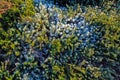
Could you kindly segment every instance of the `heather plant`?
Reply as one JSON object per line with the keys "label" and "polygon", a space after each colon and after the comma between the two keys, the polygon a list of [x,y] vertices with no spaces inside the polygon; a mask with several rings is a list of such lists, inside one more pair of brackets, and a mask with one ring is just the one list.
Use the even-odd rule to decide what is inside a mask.
{"label": "heather plant", "polygon": [[[12,0],[7,1],[7,0],[5,1],[9,3],[12,5],[6,12],[5,12],[1,14],[0,15],[1,16],[0,19],[0,33],[1,31],[0,36],[0,48],[2,49],[1,52],[3,54],[8,53],[6,54],[11,54],[16,53],[14,54],[19,55],[20,47],[19,48],[20,42],[20,38],[17,38],[20,37],[21,33],[20,32],[16,26],[16,25],[19,21],[23,21],[24,20],[23,17],[24,15],[24,18],[29,16],[33,16],[35,11],[34,12],[34,7],[31,0],[29,2],[28,0],[25,2],[26,1]],[[26,6],[23,6],[24,5]]]}
{"label": "heather plant", "polygon": [[[100,9],[96,9],[96,7],[94,10],[90,8],[88,8],[88,11],[86,17],[90,22],[91,20],[91,24],[93,24],[103,26],[104,31],[104,35],[101,40],[102,41],[100,41],[96,44],[95,57],[100,57],[97,59],[101,58],[101,60],[96,60],[100,63],[105,63],[101,65],[104,67],[101,68],[102,72],[102,77],[104,77],[108,79],[119,79],[120,75],[119,77],[119,70],[117,67],[115,70],[115,66],[116,67],[120,64],[119,57],[120,53],[119,55],[120,49],[119,50],[120,46],[119,48],[120,44],[119,46],[120,36],[120,32],[119,28],[120,26],[119,22],[120,22],[118,18],[120,17],[120,15],[116,8],[112,6],[116,4],[111,3],[107,3],[110,5],[106,5],[103,10]],[[106,72],[106,76],[104,76],[105,74]],[[111,75],[114,74],[116,75]],[[109,74],[109,78],[108,76]],[[106,71],[103,71],[104,70]]]}
{"label": "heather plant", "polygon": [[[10,26],[10,28],[5,29],[1,25],[0,32],[1,30],[0,37],[0,47],[1,51],[0,52],[3,54],[8,54],[6,55],[0,55],[0,57],[4,58],[5,59],[0,61],[0,79],[5,79],[10,80],[15,79],[20,80],[18,79],[33,80],[50,80],[54,79],[59,80],[85,80],[96,80],[100,79],[102,80],[107,79],[116,80],[120,78],[119,74],[120,74],[119,70],[120,62],[119,57],[120,47],[120,31],[119,26],[120,18],[119,9],[117,12],[113,3],[110,3],[104,7],[100,8],[101,7],[84,7],[84,9],[79,4],[76,9],[73,7],[69,7],[66,11],[62,11],[61,9],[55,7],[55,6],[47,8],[45,5],[41,4],[40,5],[36,10],[38,10],[33,17],[29,15],[29,18],[25,19],[21,21],[17,21],[17,18],[13,28],[13,25]],[[18,11],[20,15],[25,15],[27,12],[24,14],[22,14]]]}
{"label": "heather plant", "polygon": [[7,0],[5,1],[8,2],[11,6],[5,13],[1,14],[1,19],[0,17],[1,22],[0,23],[1,23],[1,27],[6,30],[12,27],[13,28],[17,28],[15,26],[17,22],[21,21],[25,19],[30,16],[33,16],[35,11],[34,9],[33,2],[34,1],[29,0],[31,1],[26,0],[28,1],[20,0],[22,1],[16,0],[11,0],[7,1]]}
{"label": "heather plant", "polygon": [[[78,38],[78,36],[76,36],[76,33],[77,27],[73,27],[67,24],[66,25],[66,20],[64,23],[64,17],[63,17],[66,13],[67,12],[63,12],[57,8],[54,7],[54,8],[47,10],[44,5],[41,4],[40,8],[39,6],[40,12],[35,14],[35,17],[34,17],[32,22],[30,21],[22,23],[17,24],[17,26],[19,30],[21,33],[21,46],[23,51],[22,51],[20,55],[24,54],[24,56],[22,57],[29,55],[33,56],[38,63],[39,67],[37,68],[40,72],[39,72],[41,75],[40,79],[54,79],[52,78],[61,79],[72,79],[71,75],[74,75],[74,72],[73,73],[71,72],[70,71],[74,70],[72,65],[75,64],[77,68],[78,65],[82,65],[81,62],[84,61],[85,56],[88,55],[89,58],[90,57],[92,56],[94,51],[89,50],[89,51],[87,51],[87,48],[86,47],[86,51],[80,51],[82,50],[79,45],[82,43]],[[88,75],[91,73],[87,72],[91,70],[88,67],[88,71],[83,71],[86,69],[81,69],[83,70],[77,77],[77,73],[79,73],[78,68],[75,73],[76,74],[74,78],[78,80],[81,76],[81,79],[87,78],[85,73],[88,73]],[[57,74],[55,69],[57,66],[59,70],[60,66],[64,68],[57,72],[64,74],[61,76]],[[100,74],[99,69],[96,69],[99,71],[95,73],[99,73],[98,75],[95,75],[91,72],[96,80],[100,75]],[[68,20],[71,18],[75,17],[75,15],[72,17],[68,15],[67,14]],[[31,77],[32,75],[33,74],[26,73],[28,77]],[[26,72],[27,69],[23,69],[22,74],[26,74],[23,72]],[[26,67],[29,68],[28,71],[29,72],[31,68],[33,66]],[[59,17],[58,22],[55,22],[58,16]],[[44,17],[42,13],[47,14]],[[69,66],[71,70],[69,71],[68,68]],[[93,67],[95,66],[91,64],[92,68]],[[80,61],[76,61],[79,59],[81,59]],[[59,14],[57,16],[57,13],[61,13]],[[88,65],[89,67],[89,63],[85,65]],[[92,53],[89,54],[90,51]],[[40,66],[41,68],[40,70],[39,68]],[[23,63],[24,63],[24,61],[22,61]],[[87,54],[85,53],[88,52]],[[25,60],[25,64],[26,62]],[[19,65],[21,65],[20,63]],[[22,65],[24,66],[26,65]],[[43,78],[42,76],[43,74]],[[34,70],[33,71],[34,73]]]}
{"label": "heather plant", "polygon": [[[16,25],[19,21],[23,21],[23,16],[32,16],[34,15],[34,11],[33,7],[34,8],[32,5],[33,5],[31,0],[30,4],[32,7],[28,6],[29,5],[28,2],[26,4],[27,6],[21,6],[25,4],[24,1],[15,0],[11,0],[7,1],[7,0],[4,2],[9,3],[10,3],[11,7],[5,11],[6,12],[0,14],[0,61],[1,73],[0,73],[2,76],[1,75],[0,79],[4,79],[7,80],[9,79],[14,80],[12,79],[18,75],[16,75],[16,71],[19,72],[19,71],[13,69],[16,69],[15,63],[17,62],[17,57],[20,56],[21,52],[21,33],[16,26]],[[5,63],[6,64],[6,61],[8,61],[8,62],[7,66],[5,64],[5,69],[3,71],[2,66],[3,68]],[[29,11],[26,11],[28,10],[22,10],[19,8],[28,8]],[[32,14],[30,12],[31,10]],[[3,73],[4,71],[5,73],[5,74]],[[27,13],[29,12],[29,14]]]}

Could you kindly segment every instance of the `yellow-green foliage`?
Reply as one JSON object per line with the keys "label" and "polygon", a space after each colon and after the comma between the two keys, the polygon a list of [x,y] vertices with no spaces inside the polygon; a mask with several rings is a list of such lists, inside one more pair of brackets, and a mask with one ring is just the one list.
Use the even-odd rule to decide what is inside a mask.
{"label": "yellow-green foliage", "polygon": [[[102,9],[98,7],[94,8],[90,8],[92,7],[87,8],[87,14],[85,14],[86,18],[86,20],[91,21],[89,22],[93,25],[97,25],[102,26],[102,30],[104,35],[103,36],[99,42],[97,43],[95,51],[95,57],[99,57],[100,60],[100,57],[102,61],[99,62],[103,62],[105,59],[107,63],[108,62],[109,62],[108,67],[113,67],[113,62],[115,67],[117,65],[117,61],[119,64],[120,59],[119,61],[120,49],[120,18],[119,20],[120,16],[119,9],[117,9],[114,7],[112,7],[116,5],[114,4],[110,2],[111,3],[106,4]],[[109,75],[111,75],[109,76],[113,79],[115,79],[111,74],[113,73],[117,75],[115,76],[118,76],[117,72],[117,68],[116,70],[110,69],[107,70],[106,68],[102,68],[106,70],[104,71],[106,72],[102,71],[102,77],[107,78],[109,79],[107,75]],[[105,75],[107,76],[103,76]]]}
{"label": "yellow-green foliage", "polygon": [[92,9],[94,8],[88,8],[87,11],[88,11],[86,15],[85,14],[87,21],[88,19],[91,23],[92,24],[99,25],[103,27],[105,31],[105,34],[102,39],[100,43],[103,44],[106,50],[107,51],[103,53],[106,55],[107,55],[111,56],[115,58],[117,58],[118,53],[119,55],[120,49],[120,22],[119,24],[120,20],[120,15],[117,11],[116,9],[112,8],[113,3],[112,5],[112,3],[107,3],[110,5],[106,5],[103,10],[96,8]]}
{"label": "yellow-green foliage", "polygon": [[51,53],[54,55],[61,52],[62,45],[61,44],[60,40],[59,39],[55,40],[53,39],[51,43]]}
{"label": "yellow-green foliage", "polygon": [[[46,80],[97,80],[119,80],[120,78],[119,70],[120,62],[120,58],[119,60],[120,54],[120,13],[115,8],[113,3],[106,4],[104,7],[84,7],[85,12],[83,13],[80,5],[79,5],[76,10],[71,7],[69,7],[68,11],[63,11],[57,8],[52,9],[50,13],[43,5],[40,5],[40,11],[33,16],[34,14],[34,8],[31,0],[26,0],[26,3],[22,0],[12,0],[10,1],[14,4],[13,7],[4,14],[1,15],[3,22],[1,22],[0,29],[0,60],[4,57],[5,60],[0,61],[0,79],[5,80],[10,80],[17,79],[15,80],[25,79],[27,80],[32,79],[37,80],[41,79]],[[82,17],[84,17],[86,21],[88,21],[90,25],[101,26],[100,32],[102,33],[102,37],[95,43],[93,47],[88,47],[82,48],[84,47],[79,46],[82,42],[83,41],[78,39],[79,37],[75,35],[75,33],[74,32],[70,34],[63,32],[61,36],[58,35],[59,30],[55,28],[56,26],[56,25],[50,22],[51,18],[54,14],[55,12],[59,13],[58,17],[60,18],[60,22],[61,22],[57,27],[62,26],[66,27],[66,24],[62,25],[63,20],[63,18],[67,17],[71,19],[75,17],[76,14],[78,14]],[[22,19],[21,23],[19,19],[18,16]],[[69,28],[68,24],[66,30]],[[75,29],[74,29],[70,31],[77,30]],[[26,19],[25,15],[26,17],[27,15],[27,21]],[[7,24],[2,24],[4,23],[9,23]],[[1,57],[2,54],[2,58]]]}
{"label": "yellow-green foliage", "polygon": [[33,16],[35,12],[34,5],[33,4],[33,0],[8,0],[11,2],[12,6],[12,8],[11,9],[16,12],[17,11],[19,11],[21,16],[25,17],[28,16]]}
{"label": "yellow-green foliage", "polygon": [[[16,53],[14,54],[19,55],[19,51],[17,51],[21,49],[19,48],[20,49],[16,49],[18,48],[17,46],[21,43],[17,41],[19,40],[18,39],[17,37],[21,35],[19,31],[16,26],[17,22],[21,21],[22,20],[26,17],[31,16],[33,16],[35,12],[33,4],[33,1],[31,0],[25,0],[27,1],[21,0],[8,0],[11,2],[12,6],[8,11],[0,15],[1,16],[0,19],[1,17],[0,28],[0,33],[1,31],[0,36],[0,47],[2,50],[1,54],[2,53],[9,53],[7,54]],[[17,36],[14,35],[17,34]]]}

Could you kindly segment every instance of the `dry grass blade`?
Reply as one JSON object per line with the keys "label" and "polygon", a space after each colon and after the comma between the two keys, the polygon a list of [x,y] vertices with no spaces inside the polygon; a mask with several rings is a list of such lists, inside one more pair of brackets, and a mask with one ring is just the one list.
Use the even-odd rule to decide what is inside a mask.
{"label": "dry grass blade", "polygon": [[12,8],[10,7],[12,6],[10,2],[4,1],[0,1],[0,14],[5,13],[8,9]]}

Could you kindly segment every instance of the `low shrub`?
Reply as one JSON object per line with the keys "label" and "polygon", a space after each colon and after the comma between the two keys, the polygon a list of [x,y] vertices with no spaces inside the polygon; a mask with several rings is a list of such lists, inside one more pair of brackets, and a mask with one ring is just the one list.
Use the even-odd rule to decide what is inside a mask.
{"label": "low shrub", "polygon": [[118,66],[120,66],[119,54],[120,50],[120,28],[119,30],[120,24],[120,17],[119,10],[115,9],[115,7],[113,3],[109,3],[107,6],[107,4],[103,7],[102,8],[98,7],[85,7],[84,12],[80,5],[79,7],[78,5],[76,9],[69,7],[67,11],[62,11],[61,9],[57,8],[54,5],[52,8],[48,8],[44,5],[40,4],[38,12],[36,12],[34,16],[27,18],[27,20],[23,20],[18,22],[16,20],[16,24],[14,24],[15,28],[10,27],[9,29],[5,31],[3,27],[0,28],[1,33],[0,34],[0,45],[1,53],[6,54],[4,55],[0,55],[1,56],[5,59],[0,61],[0,79],[16,79],[37,80],[41,79],[45,80],[58,79],[65,80],[65,79],[74,80],[78,80],[76,79],[85,80],[83,79],[90,80],[95,80],[102,79],[100,80],[109,79],[116,80],[120,78],[120,70]]}

